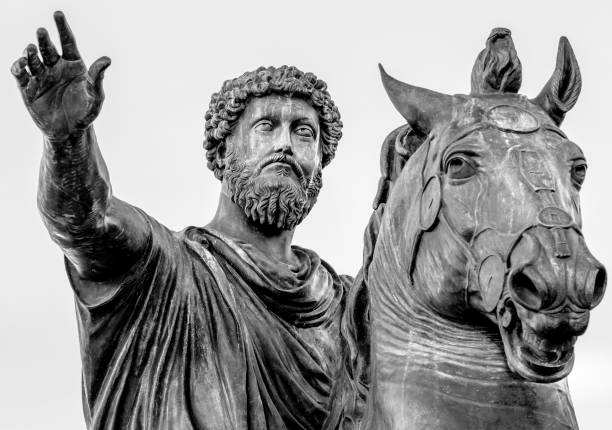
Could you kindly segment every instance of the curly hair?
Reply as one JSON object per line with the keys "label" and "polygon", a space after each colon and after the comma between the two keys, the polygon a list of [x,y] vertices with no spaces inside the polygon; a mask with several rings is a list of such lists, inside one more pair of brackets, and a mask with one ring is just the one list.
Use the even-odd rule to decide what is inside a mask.
{"label": "curly hair", "polygon": [[254,71],[246,72],[238,78],[225,81],[220,91],[212,95],[208,110],[205,115],[205,134],[204,147],[206,151],[207,166],[214,172],[216,178],[222,179],[225,165],[218,155],[219,150],[253,97],[261,97],[273,94],[287,95],[302,98],[309,102],[318,113],[321,129],[322,157],[322,166],[325,167],[334,157],[338,142],[342,135],[342,125],[340,114],[327,89],[327,84],[311,73],[305,73],[294,67],[285,65],[280,67],[260,67]]}

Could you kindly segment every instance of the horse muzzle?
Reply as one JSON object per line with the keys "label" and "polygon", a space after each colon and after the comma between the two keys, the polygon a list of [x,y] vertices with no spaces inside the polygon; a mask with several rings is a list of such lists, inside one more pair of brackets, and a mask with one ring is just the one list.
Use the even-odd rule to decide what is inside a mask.
{"label": "horse muzzle", "polygon": [[602,299],[606,284],[606,271],[602,264],[595,259],[588,249],[581,234],[575,228],[550,228],[542,226],[536,226],[524,231],[508,257],[508,272],[503,297],[497,308],[497,318],[509,366],[513,371],[526,379],[536,382],[553,382],[563,378],[571,371],[574,359],[574,345],[578,336],[584,333],[588,325],[589,313]]}

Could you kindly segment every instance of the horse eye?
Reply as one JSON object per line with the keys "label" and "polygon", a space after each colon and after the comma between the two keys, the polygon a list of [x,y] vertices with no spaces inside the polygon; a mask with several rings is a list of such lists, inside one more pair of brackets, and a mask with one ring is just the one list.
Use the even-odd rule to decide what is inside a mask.
{"label": "horse eye", "polygon": [[572,180],[575,186],[579,189],[582,185],[584,181],[586,176],[587,166],[583,160],[578,160],[580,161],[575,162],[571,169],[571,174]]}
{"label": "horse eye", "polygon": [[472,176],[477,172],[473,165],[464,158],[459,156],[455,156],[448,160],[446,167],[446,175],[453,179],[464,179],[468,178]]}

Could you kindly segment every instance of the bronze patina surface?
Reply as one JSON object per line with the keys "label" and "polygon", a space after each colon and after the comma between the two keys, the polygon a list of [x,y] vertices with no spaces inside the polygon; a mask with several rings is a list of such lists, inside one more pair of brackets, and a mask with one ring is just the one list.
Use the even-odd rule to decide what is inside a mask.
{"label": "bronze patina surface", "polygon": [[62,49],[60,56],[45,29],[38,29],[38,48],[31,44],[12,67],[27,109],[45,137],[38,200],[41,215],[53,240],[61,247],[76,301],[83,371],[83,408],[88,429],[320,429],[328,416],[330,397],[341,359],[339,325],[349,277],[340,276],[313,251],[292,245],[293,232],[315,203],[321,184],[321,169],[332,160],[341,132],[340,115],[323,81],[294,67],[263,67],[226,82],[212,97],[206,117],[205,146],[208,165],[222,184],[217,213],[205,227],[190,227],[180,232],[171,231],[143,211],[114,197],[92,124],[100,112],[104,97],[102,81],[111,59],[102,57],[86,68],[63,13],[55,13]]}
{"label": "bronze patina surface", "polygon": [[86,68],[63,13],[54,14],[61,41],[61,55],[44,29],[38,29],[38,47],[30,44],[12,68],[26,107],[44,136],[38,202],[44,224],[65,255],[66,270],[75,295],[83,371],[83,409],[89,429],[577,429],[566,379],[574,362],[574,343],[587,328],[590,311],[603,299],[607,271],[590,252],[583,237],[578,193],[587,173],[583,151],[558,128],[580,93],[581,73],[567,38],[560,39],[555,72],[534,100],[519,94],[523,72],[508,29],[494,29],[473,66],[470,95],[447,95],[402,83],[380,70],[390,100],[408,122],[388,134],[381,151],[382,175],[364,240],[364,262],[355,280],[337,273],[313,251],[292,245],[293,233],[315,203],[322,184],[322,170],[334,156],[342,128],[339,113],[323,81],[294,67],[263,67],[227,81],[212,97],[205,118],[206,163],[222,184],[216,214],[207,225],[172,232],[148,214],[114,196],[92,125],[104,102],[103,79],[111,60],[104,56]]}
{"label": "bronze patina surface", "polygon": [[[342,330],[347,339],[346,377],[353,389],[352,400],[348,389],[342,411],[335,414],[348,425],[357,419],[363,429],[578,429],[566,380],[574,362],[574,342],[587,328],[590,311],[601,301],[606,285],[606,270],[589,251],[581,231],[579,191],[586,174],[586,160],[579,146],[558,129],[567,111],[574,106],[581,88],[581,75],[571,45],[564,37],[560,40],[555,72],[535,100],[518,94],[523,73],[508,29],[494,29],[473,68],[471,94],[450,96],[399,82],[381,69],[383,83],[392,102],[408,123],[393,131],[384,142],[381,157],[382,175],[372,217],[365,234],[364,264],[348,299]],[[366,399],[365,410],[358,405]]]}

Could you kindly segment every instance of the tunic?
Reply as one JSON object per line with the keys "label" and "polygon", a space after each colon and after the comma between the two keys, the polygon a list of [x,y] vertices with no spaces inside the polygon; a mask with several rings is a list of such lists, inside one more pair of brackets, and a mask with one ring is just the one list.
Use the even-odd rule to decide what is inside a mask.
{"label": "tunic", "polygon": [[338,275],[311,250],[293,246],[293,251],[299,260],[298,268],[274,261],[250,245],[230,239],[211,229],[190,227],[180,232],[172,232],[145,214],[141,213],[149,227],[147,250],[137,264],[121,278],[101,283],[82,279],[67,259],[66,268],[75,293],[82,361],[84,415],[89,429],[296,429],[321,429],[329,410],[329,396],[341,365],[341,353],[339,329],[345,293],[351,278]]}

